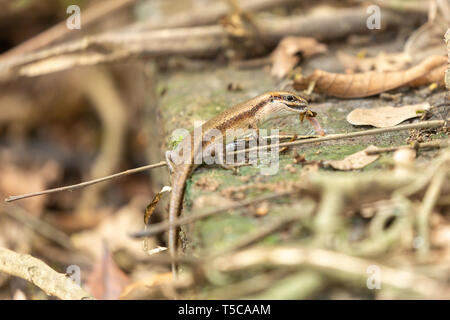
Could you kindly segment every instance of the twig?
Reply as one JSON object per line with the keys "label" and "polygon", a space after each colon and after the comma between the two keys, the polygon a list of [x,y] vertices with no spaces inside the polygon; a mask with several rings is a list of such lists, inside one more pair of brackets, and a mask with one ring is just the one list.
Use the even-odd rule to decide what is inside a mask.
{"label": "twig", "polygon": [[[230,12],[230,7],[223,1],[217,1],[219,2],[208,3],[208,6],[203,6],[198,9],[192,8],[189,11],[167,16],[160,22],[148,21],[138,22],[128,27],[126,30],[136,32],[146,30],[164,29],[169,28],[189,27],[215,24],[222,17]],[[295,4],[299,0],[246,0],[239,3],[242,10],[249,12],[256,12],[266,10],[275,7],[282,7],[290,3]]]}
{"label": "twig", "polygon": [[309,202],[303,201],[303,205],[301,205],[301,211],[296,210],[293,212],[280,217],[277,216],[274,220],[259,228],[255,231],[247,235],[237,242],[231,245],[218,253],[214,253],[210,259],[227,254],[241,250],[253,244],[254,244],[272,234],[289,224],[306,217],[313,213],[315,206],[314,202]]}
{"label": "twig", "polygon": [[449,144],[448,139],[438,139],[440,140],[428,141],[430,142],[419,143],[412,145],[406,145],[391,147],[384,148],[380,148],[376,150],[372,150],[366,151],[367,156],[368,155],[376,155],[384,153],[393,152],[397,151],[397,150],[405,148],[414,149],[435,148],[444,148],[449,146]]}
{"label": "twig", "polygon": [[358,137],[362,136],[373,135],[391,132],[407,130],[412,129],[435,128],[440,127],[446,124],[446,120],[435,120],[431,121],[426,121],[417,123],[401,125],[392,127],[372,129],[368,130],[361,131],[342,134],[334,134],[319,138],[290,142],[281,143],[277,145],[267,145],[263,146],[255,147],[248,149],[235,151],[234,154],[237,154],[257,151],[263,149],[267,149],[273,147],[285,147],[296,146],[310,144],[320,142],[343,139]]}
{"label": "twig", "polygon": [[442,185],[444,182],[447,175],[447,171],[445,169],[441,171],[438,171],[431,181],[423,199],[417,219],[418,219],[418,234],[422,239],[422,245],[418,248],[418,252],[422,255],[428,253],[430,245],[429,234],[429,219],[432,211],[439,197],[441,190]]}
{"label": "twig", "polygon": [[311,298],[326,286],[326,277],[319,272],[311,270],[301,270],[278,281],[273,281],[264,292],[250,296],[246,296],[245,299],[254,300],[291,300],[296,299],[301,300]]}
{"label": "twig", "polygon": [[[341,134],[329,135],[325,137],[309,139],[299,139],[299,141],[281,143],[279,144],[260,146],[242,150],[234,151],[228,154],[236,154],[243,153],[265,149],[272,147],[285,147],[303,145],[348,138],[392,132],[411,129],[426,128],[435,128],[443,125],[447,122],[443,120],[435,120],[431,121],[428,121],[411,124],[401,125],[393,127],[377,129],[372,129],[363,131]],[[161,162],[132,169],[112,175],[89,181],[73,185],[46,190],[43,191],[9,197],[5,199],[5,202],[10,202],[26,198],[64,191],[71,191],[101,182],[144,171],[150,169],[166,166],[166,161],[161,161]]]}
{"label": "twig", "polygon": [[[284,192],[276,193],[265,196],[262,196],[254,199],[246,200],[216,209],[214,209],[204,212],[198,213],[194,213],[176,220],[171,224],[174,227],[176,227],[194,222],[211,216],[216,214],[225,212],[225,211],[238,209],[252,204],[277,198],[288,195],[293,194],[298,191],[288,191]],[[135,238],[139,238],[151,236],[161,233],[169,229],[169,225],[168,221],[163,221],[163,222],[152,225],[147,229],[129,235]]]}
{"label": "twig", "polygon": [[29,255],[14,252],[5,248],[0,248],[0,271],[15,276],[22,278],[41,288],[46,294],[66,300],[75,300],[94,299],[92,296],[78,285],[69,277],[64,274],[57,272],[40,260]]}
{"label": "twig", "polygon": [[344,207],[345,203],[345,198],[342,186],[338,183],[336,184],[332,183],[324,188],[317,215],[314,222],[316,234],[315,240],[317,244],[324,245],[330,240],[330,238],[339,227],[341,222],[340,213]]}
{"label": "twig", "polygon": [[55,193],[65,191],[71,191],[89,186],[98,183],[121,177],[132,174],[141,172],[150,169],[166,166],[166,162],[164,161],[155,164],[147,165],[125,171],[108,176],[73,185],[51,189],[38,192],[25,194],[16,196],[11,196],[5,199],[5,202],[10,202],[26,198],[42,195]]}
{"label": "twig", "polygon": [[216,258],[211,264],[220,271],[227,272],[248,268],[260,265],[291,266],[309,266],[322,271],[335,278],[342,278],[345,280],[358,280],[362,286],[366,287],[368,276],[367,271],[369,266],[378,266],[381,276],[380,278],[381,284],[400,290],[415,293],[427,298],[446,299],[450,297],[450,290],[449,286],[427,276],[409,271],[391,268],[383,265],[376,261],[372,261],[355,257],[340,253],[327,250],[307,248],[297,246],[260,247],[244,250],[237,253]]}

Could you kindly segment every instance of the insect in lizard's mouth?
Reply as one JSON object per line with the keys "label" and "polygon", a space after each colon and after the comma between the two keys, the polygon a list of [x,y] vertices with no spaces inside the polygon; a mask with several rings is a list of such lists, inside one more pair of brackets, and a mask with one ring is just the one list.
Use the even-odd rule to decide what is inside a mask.
{"label": "insect in lizard's mouth", "polygon": [[308,117],[312,118],[316,117],[317,113],[311,110],[308,109],[306,110],[305,111],[300,113],[299,118],[302,123],[304,119],[306,117]]}

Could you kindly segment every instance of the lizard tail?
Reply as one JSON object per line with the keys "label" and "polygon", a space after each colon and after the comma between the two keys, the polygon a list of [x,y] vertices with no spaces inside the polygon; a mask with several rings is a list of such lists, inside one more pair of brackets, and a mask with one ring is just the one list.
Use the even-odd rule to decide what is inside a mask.
{"label": "lizard tail", "polygon": [[171,267],[174,278],[176,278],[177,267],[174,260],[177,255],[177,244],[178,236],[177,227],[172,225],[174,222],[181,213],[185,189],[186,187],[186,181],[189,176],[190,172],[190,168],[181,168],[178,170],[176,170],[173,179],[172,189],[170,198],[169,211],[169,227],[168,240],[169,252],[172,259]]}

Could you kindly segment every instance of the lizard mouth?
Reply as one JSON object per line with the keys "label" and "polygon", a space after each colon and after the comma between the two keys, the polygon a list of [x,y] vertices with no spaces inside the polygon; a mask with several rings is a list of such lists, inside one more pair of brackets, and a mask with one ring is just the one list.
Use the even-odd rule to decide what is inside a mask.
{"label": "lizard mouth", "polygon": [[285,104],[287,107],[296,111],[305,112],[307,111],[307,107],[309,107],[305,104],[291,103],[288,104],[286,102]]}

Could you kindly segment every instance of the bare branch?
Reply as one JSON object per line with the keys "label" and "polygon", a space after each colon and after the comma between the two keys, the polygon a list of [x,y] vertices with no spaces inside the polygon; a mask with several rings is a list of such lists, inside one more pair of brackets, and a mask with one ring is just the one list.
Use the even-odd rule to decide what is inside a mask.
{"label": "bare branch", "polygon": [[40,260],[29,255],[14,252],[5,248],[0,248],[0,271],[15,276],[22,278],[41,288],[46,294],[57,297],[64,300],[73,300],[94,299],[91,295],[74,282],[72,279],[61,273],[57,272]]}
{"label": "bare branch", "polygon": [[223,272],[229,272],[235,270],[239,270],[259,265],[294,266],[302,265],[316,268],[333,277],[348,280],[363,282],[365,287],[367,279],[367,268],[370,266],[378,266],[381,275],[380,280],[382,284],[395,289],[409,292],[420,295],[427,298],[444,299],[449,299],[449,286],[429,277],[415,272],[392,268],[381,264],[376,261],[372,261],[340,253],[327,250],[306,248],[297,246],[294,247],[284,246],[264,248],[260,247],[244,250],[237,253],[216,258],[212,263],[217,269]]}
{"label": "bare branch", "polygon": [[125,176],[128,175],[144,171],[150,169],[165,166],[167,162],[163,161],[158,163],[144,166],[132,169],[122,172],[100,178],[77,184],[68,186],[51,189],[32,193],[15,196],[11,196],[5,199],[5,202],[10,202],[31,197],[48,194],[60,192],[65,191],[71,191],[89,186],[98,183]]}

